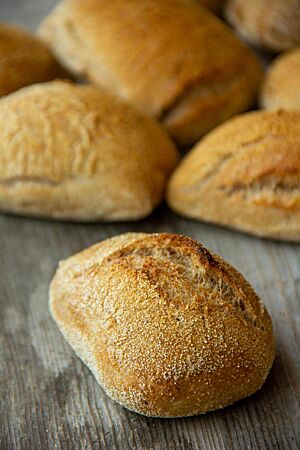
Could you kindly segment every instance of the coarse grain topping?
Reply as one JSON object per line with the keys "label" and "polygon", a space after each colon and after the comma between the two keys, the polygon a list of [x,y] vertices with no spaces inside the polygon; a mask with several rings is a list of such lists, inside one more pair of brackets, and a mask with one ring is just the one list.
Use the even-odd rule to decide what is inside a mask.
{"label": "coarse grain topping", "polygon": [[[53,316],[79,355],[92,369],[100,383],[112,397],[129,408],[150,415],[182,415],[221,406],[252,389],[255,383],[266,376],[272,357],[272,330],[269,316],[252,288],[236,270],[198,243],[189,238],[180,235],[131,233],[114,238],[94,246],[62,263],[51,286],[51,307]],[[182,405],[184,395],[188,398],[194,397],[195,405]],[[226,386],[236,386],[231,393],[221,391],[222,382]],[[84,349],[78,345],[79,335],[86,342]],[[171,405],[165,404],[168,397]],[[220,389],[220,396],[215,394]]]}

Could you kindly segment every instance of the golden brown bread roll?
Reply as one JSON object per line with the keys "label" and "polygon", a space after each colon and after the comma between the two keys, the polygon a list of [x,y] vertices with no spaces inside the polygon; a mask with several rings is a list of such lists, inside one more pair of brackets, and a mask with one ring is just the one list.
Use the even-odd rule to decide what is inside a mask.
{"label": "golden brown bread roll", "polygon": [[52,315],[64,336],[77,354],[90,369],[107,394],[128,409],[149,416],[172,417],[195,415],[226,406],[257,391],[262,385],[272,365],[274,357],[274,342],[270,317],[252,288],[241,274],[219,257],[191,238],[172,234],[156,234],[128,233],[107,240],[91,247],[60,263],[50,287],[50,307]]}
{"label": "golden brown bread roll", "polygon": [[281,108],[294,110],[295,109],[300,110],[300,47],[299,47],[283,54],[274,60],[268,69],[262,86],[260,102],[262,107],[266,109],[276,110]]}
{"label": "golden brown bread roll", "polygon": [[8,94],[24,86],[53,79],[53,78],[66,76],[66,72],[61,68],[54,58],[47,46],[35,36],[21,28],[8,24],[0,22],[0,96]]}
{"label": "golden brown bread roll", "polygon": [[40,27],[40,34],[53,49],[59,59],[74,73],[104,86],[118,95],[130,101],[143,112],[160,120],[178,143],[187,145],[195,141],[208,130],[220,122],[240,111],[247,109],[255,97],[261,73],[260,64],[252,52],[243,45],[228,27],[195,1],[169,0],[109,0],[66,0],[55,9]]}
{"label": "golden brown bread roll", "polygon": [[292,240],[300,240],[300,112],[285,112],[257,111],[233,118],[209,134],[186,156],[171,178],[168,189],[168,203],[174,210],[185,216],[228,226],[261,236]]}
{"label": "golden brown bread roll", "polygon": [[81,221],[100,220],[128,220],[141,218],[149,214],[162,199],[167,178],[177,161],[178,157],[177,151],[165,132],[158,124],[136,112],[132,107],[102,90],[92,86],[85,86],[58,81],[33,86],[25,88],[0,100],[0,209],[7,211],[63,219],[72,219]]}
{"label": "golden brown bread roll", "polygon": [[262,0],[253,0],[249,1],[241,0],[229,0],[226,5],[225,14],[229,22],[247,39],[252,43],[271,51],[278,52],[286,50],[296,45],[300,44],[300,4],[299,0],[274,0],[270,1]]}

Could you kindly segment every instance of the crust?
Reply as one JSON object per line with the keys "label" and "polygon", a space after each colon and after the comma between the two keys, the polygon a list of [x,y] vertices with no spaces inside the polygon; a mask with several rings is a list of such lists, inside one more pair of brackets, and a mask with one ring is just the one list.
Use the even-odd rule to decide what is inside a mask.
{"label": "crust", "polygon": [[227,119],[235,115],[237,112],[245,110],[253,103],[260,78],[261,72],[259,66],[254,64],[249,64],[249,54],[245,53],[243,60],[241,57],[241,67],[250,67],[248,71],[238,73],[235,77],[231,77],[221,82],[197,83],[192,87],[165,113],[161,119],[166,128],[173,138],[182,146],[186,146],[196,141],[210,130]]}
{"label": "crust", "polygon": [[274,52],[284,51],[297,45],[300,44],[300,12],[298,0],[253,0],[249,1],[239,0],[229,0],[226,5],[225,12],[228,21],[247,39],[254,44]]}
{"label": "crust", "polygon": [[150,119],[143,117],[126,104],[100,89],[90,86],[84,86],[59,81],[31,86],[0,100],[0,208],[5,211],[63,219],[70,219],[83,221],[98,220],[131,220],[147,216],[161,200],[163,195],[167,178],[177,161],[178,155],[174,146],[163,130]]}
{"label": "crust", "polygon": [[49,81],[57,77],[66,77],[66,73],[55,60],[47,46],[35,36],[21,28],[0,22],[0,96],[8,94],[24,86],[40,82]]}
{"label": "crust", "polygon": [[167,195],[169,205],[176,211],[186,216],[232,227],[262,236],[290,240],[300,240],[300,112],[274,112],[260,111],[242,115],[230,120],[211,133],[189,153],[174,173],[170,181]]}
{"label": "crust", "polygon": [[107,240],[76,255],[61,263],[51,284],[50,291],[50,308],[55,321],[78,356],[86,363],[109,396],[131,410],[148,416],[165,417],[178,417],[198,414],[223,407],[251,394],[261,387],[274,360],[274,343],[270,318],[251,287],[238,272],[220,258],[192,239],[177,235],[129,233]]}
{"label": "crust", "polygon": [[105,86],[118,95],[130,101],[147,114],[161,119],[176,140],[181,144],[186,145],[195,141],[198,137],[225,117],[245,109],[253,102],[260,77],[260,65],[255,57],[234,35],[222,22],[194,1],[169,0],[141,2],[140,0],[130,0],[125,3],[121,0],[113,0],[109,2],[102,0],[65,0],[41,25],[39,33],[51,46],[60,60],[76,74]]}
{"label": "crust", "polygon": [[282,108],[292,110],[300,110],[300,47],[297,48],[286,53],[275,59],[273,63],[269,67],[262,85],[260,103],[263,108],[274,110]]}

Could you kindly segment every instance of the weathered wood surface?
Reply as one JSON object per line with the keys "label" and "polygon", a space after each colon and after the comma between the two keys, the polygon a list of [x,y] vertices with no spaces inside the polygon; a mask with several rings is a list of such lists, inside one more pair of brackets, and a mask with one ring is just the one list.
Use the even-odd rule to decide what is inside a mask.
{"label": "weathered wood surface", "polygon": [[[5,450],[88,449],[210,449],[214,450],[243,449],[300,449],[300,246],[261,240],[227,230],[182,219],[162,206],[150,219],[137,223],[113,225],[88,225],[66,224],[1,215],[0,220],[0,353],[0,448]],[[48,311],[47,300],[48,285],[58,261],[97,241],[128,230],[135,231],[168,231],[190,235],[221,255],[242,271],[262,297],[273,318],[277,345],[277,354],[274,366],[264,388],[252,397],[224,410],[193,418],[170,420],[149,419],[127,411],[107,398],[89,371],[76,357],[59,332]],[[33,27],[50,8],[53,2],[48,0],[0,0],[0,18]]]}
{"label": "weathered wood surface", "polygon": [[[65,224],[5,216],[0,217],[0,230],[1,360],[1,444],[3,449],[99,449],[199,449],[300,449],[300,305],[299,246],[265,241],[210,226],[184,220],[161,208],[149,220],[133,224],[107,225],[87,225]],[[180,232],[196,238],[240,268],[262,296],[274,320],[277,343],[277,357],[271,373],[263,389],[252,397],[224,410],[199,417],[173,420],[148,419],[127,411],[107,398],[88,370],[77,358],[61,336],[48,311],[47,302],[48,284],[59,260],[99,240],[128,230],[163,231]]]}

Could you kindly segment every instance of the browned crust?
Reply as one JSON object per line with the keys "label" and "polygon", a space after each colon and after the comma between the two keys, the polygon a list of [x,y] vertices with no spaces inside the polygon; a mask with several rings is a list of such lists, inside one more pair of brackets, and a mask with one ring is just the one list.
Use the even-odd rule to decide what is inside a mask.
{"label": "browned crust", "polygon": [[254,44],[274,52],[283,51],[300,44],[300,9],[298,0],[253,0],[249,1],[239,0],[229,0],[226,5],[225,11],[228,21],[247,39]]}
{"label": "browned crust", "polygon": [[40,82],[49,81],[57,77],[67,77],[66,73],[55,59],[50,50],[43,42],[29,32],[19,27],[0,22],[0,96],[8,94],[24,86]]}
{"label": "browned crust", "polygon": [[274,112],[260,111],[242,115],[230,120],[211,133],[193,149],[191,153],[184,159],[171,178],[168,189],[168,202],[173,209],[186,216],[217,223],[267,237],[296,240],[300,240],[300,112],[290,112],[284,111]]}
{"label": "browned crust", "polygon": [[101,385],[112,398],[131,410],[150,416],[173,417],[197,414],[223,407],[251,394],[261,387],[273,362],[274,354],[274,344],[270,318],[251,287],[235,269],[192,239],[179,235],[130,233],[109,239],[78,254],[61,263],[50,287],[50,307],[52,315],[71,346],[92,371]]}
{"label": "browned crust", "polygon": [[194,1],[185,2],[178,0],[146,1],[130,0],[125,3],[121,0],[88,0],[84,2],[77,0],[65,0],[40,26],[40,34],[51,46],[61,61],[77,74],[103,85],[120,96],[125,98],[149,115],[161,118],[169,131],[178,142],[185,145],[195,141],[203,133],[222,120],[248,107],[254,100],[261,72],[260,66],[255,56],[236,37],[226,25]]}
{"label": "browned crust", "polygon": [[177,162],[178,152],[163,129],[151,119],[143,117],[130,106],[99,88],[57,81],[37,85],[25,88],[0,100],[0,208],[5,211],[63,219],[70,219],[82,221],[99,220],[134,220],[148,215],[163,197],[167,178]]}

